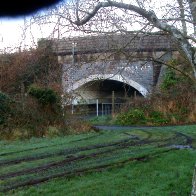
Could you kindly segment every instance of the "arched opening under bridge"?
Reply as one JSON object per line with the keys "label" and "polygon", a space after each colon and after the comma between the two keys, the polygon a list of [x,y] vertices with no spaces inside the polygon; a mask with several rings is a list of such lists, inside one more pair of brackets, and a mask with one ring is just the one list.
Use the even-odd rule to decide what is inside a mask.
{"label": "arched opening under bridge", "polygon": [[68,92],[73,92],[75,98],[72,104],[77,105],[75,108],[82,108],[81,106],[87,107],[89,111],[92,111],[92,113],[95,113],[104,115],[107,114],[111,114],[114,106],[116,110],[129,99],[139,97],[147,97],[148,91],[144,87],[134,81],[130,79],[127,82],[122,76],[118,75],[113,75],[107,74],[105,75],[92,75],[87,78],[77,81]]}

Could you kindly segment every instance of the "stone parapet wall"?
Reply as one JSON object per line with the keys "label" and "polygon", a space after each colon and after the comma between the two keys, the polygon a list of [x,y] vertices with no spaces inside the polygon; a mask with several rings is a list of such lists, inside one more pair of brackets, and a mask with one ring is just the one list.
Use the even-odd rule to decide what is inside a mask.
{"label": "stone parapet wall", "polygon": [[94,53],[120,50],[135,51],[158,51],[175,50],[175,43],[171,38],[169,35],[159,33],[159,34],[148,35],[138,34],[120,34],[106,35],[92,36],[80,37],[66,38],[58,40],[54,39],[51,43],[52,43],[52,47],[54,52],[60,55],[67,55],[72,54],[73,47],[74,47],[74,51],[79,54]]}

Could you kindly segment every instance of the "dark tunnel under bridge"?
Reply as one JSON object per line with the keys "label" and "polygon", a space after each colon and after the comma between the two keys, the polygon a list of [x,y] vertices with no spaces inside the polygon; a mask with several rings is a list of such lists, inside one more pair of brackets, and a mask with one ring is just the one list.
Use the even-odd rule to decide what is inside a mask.
{"label": "dark tunnel under bridge", "polygon": [[143,97],[143,96],[138,90],[131,86],[123,82],[114,80],[112,79],[108,79],[104,80],[96,80],[90,81],[82,85],[74,91],[75,95],[77,96],[77,100],[74,100],[74,102],[72,105],[72,113],[79,113],[89,115],[98,115],[96,116],[103,115],[109,115],[115,112],[119,111],[119,109],[125,105],[128,101],[136,99],[136,97]]}

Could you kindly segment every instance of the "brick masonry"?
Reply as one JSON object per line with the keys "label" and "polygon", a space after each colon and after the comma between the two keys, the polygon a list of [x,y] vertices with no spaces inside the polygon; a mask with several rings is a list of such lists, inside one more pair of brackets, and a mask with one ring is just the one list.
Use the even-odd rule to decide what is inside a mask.
{"label": "brick masonry", "polygon": [[58,60],[63,66],[62,82],[64,91],[72,92],[76,92],[78,88],[91,80],[106,79],[111,79],[123,82],[132,86],[142,94],[145,96],[150,93],[160,80],[161,76],[163,73],[163,66],[153,61],[153,59],[169,60],[174,52],[176,51],[176,45],[172,39],[166,34],[159,33],[159,34],[148,35],[132,34],[123,34],[105,35],[69,38],[58,40],[43,40],[38,44],[41,45],[52,44],[52,48],[54,52],[58,57]]}

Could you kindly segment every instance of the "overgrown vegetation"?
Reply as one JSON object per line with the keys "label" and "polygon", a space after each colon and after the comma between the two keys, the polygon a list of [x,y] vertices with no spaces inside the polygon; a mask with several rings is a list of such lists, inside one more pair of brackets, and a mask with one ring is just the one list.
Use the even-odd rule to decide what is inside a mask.
{"label": "overgrown vegetation", "polygon": [[127,129],[115,131],[101,131],[63,137],[50,138],[33,138],[27,141],[16,141],[11,143],[6,141],[0,141],[1,152],[0,155],[0,177],[1,181],[0,190],[4,195],[48,195],[52,194],[61,195],[127,195],[131,194],[136,195],[149,195],[154,196],[177,195],[179,196],[190,195],[191,189],[191,184],[196,155],[196,135],[195,133],[196,125],[191,126],[169,127],[159,128]]}
{"label": "overgrown vegetation", "polygon": [[0,125],[6,122],[7,119],[9,115],[10,111],[10,105],[11,101],[9,97],[5,94],[0,91]]}
{"label": "overgrown vegetation", "polygon": [[111,115],[105,115],[101,116],[98,116],[89,118],[88,121],[90,123],[94,125],[110,125],[114,124],[114,120]]}
{"label": "overgrown vegetation", "polygon": [[181,77],[181,80],[179,76],[178,78],[175,72],[172,68],[167,68],[164,76],[164,79],[161,85],[161,89],[167,91],[171,89],[172,88],[177,85],[177,83],[181,81],[182,79]]}
{"label": "overgrown vegetation", "polygon": [[[4,92],[0,94],[0,138],[12,139],[36,137],[55,136],[71,133],[78,133],[92,130],[88,122],[85,122],[77,116],[69,115],[71,109],[67,112],[62,110],[61,95],[61,66],[58,65],[56,57],[51,52],[50,42],[47,48],[44,44],[40,44],[39,49],[3,55],[0,62],[1,72],[7,77],[1,77],[1,88]],[[196,123],[196,105],[195,100],[196,94],[195,85],[186,76],[187,70],[183,72],[183,64],[182,71],[185,75],[179,74],[175,69],[167,68],[161,85],[159,91],[154,92],[151,96],[146,99],[142,99],[138,98],[121,109],[121,112],[116,114],[114,118],[108,116],[91,119],[89,123],[98,124],[140,125],[162,125],[173,124]],[[174,68],[181,61],[177,60],[171,60],[170,65]]]}
{"label": "overgrown vegetation", "polygon": [[0,87],[1,91],[8,94],[13,96],[18,94],[25,93],[31,84],[35,84],[41,87],[49,87],[57,92],[61,92],[61,67],[57,61],[57,57],[52,53],[50,44],[45,47],[39,47],[35,49],[31,49],[24,51],[19,51],[14,53],[10,53],[1,54],[0,63]]}
{"label": "overgrown vegetation", "polygon": [[53,89],[45,88],[41,88],[34,85],[32,85],[29,87],[28,94],[36,98],[40,104],[45,105],[51,105],[56,103],[60,101],[60,97],[58,97],[57,93],[52,90]]}
{"label": "overgrown vegetation", "polygon": [[120,125],[164,125],[169,123],[170,121],[170,119],[169,118],[165,118],[163,113],[162,113],[158,111],[151,111],[140,109],[130,109],[129,111],[125,113],[123,112],[117,115],[115,123],[119,124]]}
{"label": "overgrown vegetation", "polygon": [[[143,99],[139,98],[135,100],[133,104],[129,104],[122,108],[121,113],[116,115],[115,119],[117,124],[124,125],[160,125],[173,124],[177,124],[196,123],[196,87],[194,83],[188,78],[178,73],[172,68],[167,68],[162,82],[158,91],[153,93],[148,99]],[[173,64],[177,61],[172,62]]]}
{"label": "overgrown vegetation", "polygon": [[0,88],[5,93],[0,93],[0,138],[9,139],[21,139],[33,137],[41,137],[51,135],[55,135],[54,132],[58,135],[64,131],[62,111],[60,100],[61,88],[61,67],[57,62],[56,57],[51,53],[51,49],[48,45],[47,48],[41,47],[27,51],[21,51],[11,54],[2,54],[0,64],[1,71],[0,74]]}

